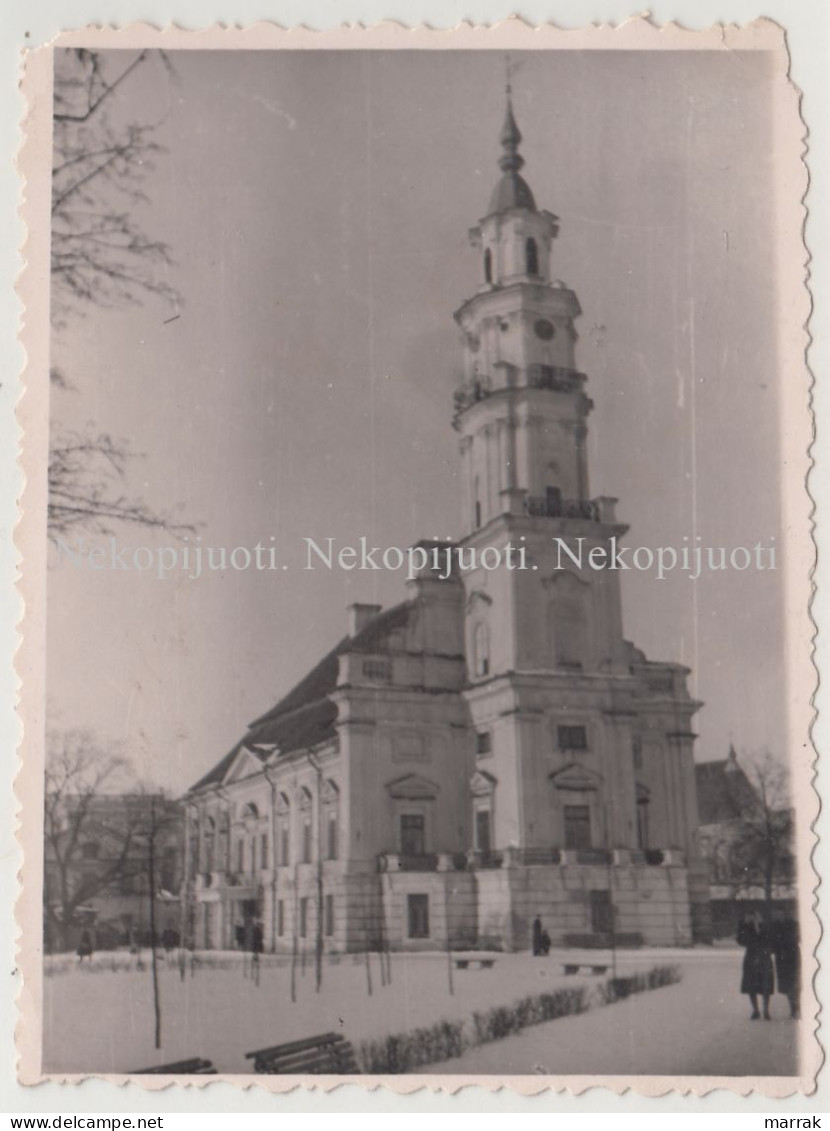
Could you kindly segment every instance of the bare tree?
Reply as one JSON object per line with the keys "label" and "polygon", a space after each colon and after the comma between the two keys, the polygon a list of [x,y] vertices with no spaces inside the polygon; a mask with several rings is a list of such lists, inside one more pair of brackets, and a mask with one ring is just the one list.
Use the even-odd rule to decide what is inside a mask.
{"label": "bare tree", "polygon": [[728,831],[728,835],[717,847],[723,873],[729,876],[736,895],[751,888],[762,888],[767,909],[771,906],[777,886],[791,883],[794,875],[793,814],[789,794],[789,777],[786,767],[767,750],[744,761],[746,778],[751,789],[741,789],[740,798],[736,798],[737,815]]}
{"label": "bare tree", "polygon": [[[148,200],[145,187],[163,150],[154,137],[158,124],[127,121],[121,96],[140,70],[159,65],[172,75],[165,54],[157,51],[99,53],[81,49],[67,49],[55,55],[51,245],[52,315],[57,328],[91,307],[116,307],[139,302],[151,294],[177,304],[179,296],[163,275],[172,262],[168,245],[148,235],[136,218],[136,209]],[[114,526],[123,522],[164,529],[180,536],[192,528],[176,520],[171,513],[158,513],[122,489],[128,467],[136,457],[128,443],[91,428],[84,432],[59,431],[53,436],[48,469],[48,530],[53,540],[78,527],[97,533],[111,533]],[[57,366],[50,371],[54,390],[71,390],[74,384]]]}
{"label": "bare tree", "polygon": [[88,732],[76,730],[49,735],[46,760],[44,814],[45,861],[44,892],[44,917],[61,949],[69,949],[83,914],[90,903],[108,895],[128,892],[149,897],[151,920],[160,877],[158,863],[162,835],[171,837],[179,821],[178,807],[156,791],[136,785],[126,759],[103,749]]}
{"label": "bare tree", "polygon": [[119,120],[119,96],[139,70],[153,64],[168,67],[164,53],[145,50],[132,56],[117,51],[105,60],[100,53],[81,49],[66,49],[56,55],[54,81],[51,264],[53,283],[53,316],[59,322],[72,309],[91,303],[101,306],[118,306],[139,301],[149,293],[176,300],[176,292],[158,274],[172,262],[168,245],[147,235],[135,218],[136,206],[148,200],[144,187],[163,149],[153,138],[157,125]]}

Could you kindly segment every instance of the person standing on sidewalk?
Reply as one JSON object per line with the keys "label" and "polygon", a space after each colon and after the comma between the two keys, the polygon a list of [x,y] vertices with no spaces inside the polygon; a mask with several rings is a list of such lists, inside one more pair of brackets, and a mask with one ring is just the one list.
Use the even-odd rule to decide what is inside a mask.
{"label": "person standing on sidewalk", "polygon": [[752,1009],[750,1020],[761,1018],[758,1005],[759,995],[763,1000],[763,1018],[770,1021],[769,1004],[770,998],[774,991],[774,977],[771,940],[769,928],[762,920],[758,911],[745,915],[738,929],[737,943],[745,948],[740,992],[749,996]]}

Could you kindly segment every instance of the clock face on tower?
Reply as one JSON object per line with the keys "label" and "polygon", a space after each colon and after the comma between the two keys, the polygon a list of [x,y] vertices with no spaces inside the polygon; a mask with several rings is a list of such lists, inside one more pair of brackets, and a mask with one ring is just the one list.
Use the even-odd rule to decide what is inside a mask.
{"label": "clock face on tower", "polygon": [[537,336],[541,339],[547,341],[553,338],[555,331],[554,325],[548,319],[538,319],[534,325],[534,330]]}

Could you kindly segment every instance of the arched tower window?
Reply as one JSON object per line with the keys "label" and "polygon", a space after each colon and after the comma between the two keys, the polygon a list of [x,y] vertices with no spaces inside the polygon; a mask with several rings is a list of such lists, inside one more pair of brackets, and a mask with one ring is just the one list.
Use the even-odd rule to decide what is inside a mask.
{"label": "arched tower window", "polygon": [[526,274],[535,276],[539,274],[538,253],[538,249],[537,244],[534,238],[531,237],[526,240],[525,250],[526,264]]}
{"label": "arched tower window", "polygon": [[486,623],[480,621],[475,627],[473,640],[474,662],[474,674],[479,677],[489,675],[490,669],[489,642],[489,633]]}
{"label": "arched tower window", "polygon": [[488,284],[492,282],[492,253],[490,248],[486,248],[484,255],[484,270],[485,280]]}

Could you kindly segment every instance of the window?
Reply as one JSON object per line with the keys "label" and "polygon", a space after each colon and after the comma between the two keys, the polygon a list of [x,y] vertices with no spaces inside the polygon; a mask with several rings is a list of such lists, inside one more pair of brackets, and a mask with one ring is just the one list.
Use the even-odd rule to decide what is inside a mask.
{"label": "window", "polygon": [[389,662],[384,660],[366,660],[363,664],[363,674],[366,679],[376,681],[387,681],[391,679],[391,670]]}
{"label": "window", "polygon": [[240,874],[244,872],[244,841],[240,840],[237,843],[237,870]]}
{"label": "window", "polygon": [[326,936],[330,937],[334,935],[334,897],[331,893],[325,896],[325,932]]}
{"label": "window", "polygon": [[491,813],[489,809],[478,809],[475,815],[475,846],[477,850],[482,853],[489,853],[491,850]]}
{"label": "window", "polygon": [[491,735],[489,731],[482,731],[477,733],[476,740],[476,752],[479,757],[488,755],[492,752]]}
{"label": "window", "polygon": [[290,863],[290,831],[287,817],[280,822],[280,864],[287,867]]}
{"label": "window", "polygon": [[339,839],[338,820],[336,811],[330,811],[328,814],[327,827],[327,858],[335,861],[338,857],[338,843]]}
{"label": "window", "polygon": [[485,281],[488,283],[492,283],[492,252],[488,247],[484,254],[484,269]]}
{"label": "window", "polygon": [[585,725],[561,725],[557,727],[557,742],[560,749],[565,750],[587,750],[587,733]]}
{"label": "window", "polygon": [[268,833],[261,833],[260,852],[261,858],[260,863],[260,867],[264,870],[270,867],[268,847]]}
{"label": "window", "polygon": [[400,838],[401,854],[405,856],[413,856],[424,855],[426,850],[425,843],[425,815],[410,813],[400,815]]}
{"label": "window", "polygon": [[204,854],[203,859],[204,866],[203,870],[208,873],[215,871],[214,861],[215,851],[215,823],[212,818],[208,818],[205,824],[203,847]]}
{"label": "window", "polygon": [[257,845],[256,838],[252,836],[250,843],[250,854],[249,852],[250,868],[252,873],[257,870],[257,862],[256,858],[257,854]]}
{"label": "window", "polygon": [[408,894],[407,899],[408,923],[408,937],[413,938],[429,938],[429,897],[425,894]]}
{"label": "window", "polygon": [[300,927],[299,931],[300,937],[304,939],[307,937],[308,921],[308,911],[309,901],[308,897],[302,897],[299,904],[300,918]]}
{"label": "window", "polygon": [[632,737],[632,755],[634,768],[638,770],[642,768],[643,763],[642,742],[640,737],[636,735]]}
{"label": "window", "polygon": [[648,809],[649,803],[646,798],[638,798],[636,809],[637,813],[637,825],[638,847],[643,850],[649,849],[649,816]]}
{"label": "window", "polygon": [[613,911],[609,890],[591,890],[590,895],[591,927],[593,932],[600,933],[611,933],[613,929]]}
{"label": "window", "polygon": [[489,645],[489,636],[487,625],[483,622],[479,622],[474,631],[474,674],[480,677],[488,675],[490,670]]}
{"label": "window", "polygon": [[565,847],[571,849],[591,848],[590,808],[586,805],[565,805],[564,810],[564,817]]}
{"label": "window", "polygon": [[534,238],[528,238],[525,245],[526,259],[526,273],[529,275],[539,275],[538,254],[538,250],[536,242]]}
{"label": "window", "polygon": [[285,908],[283,900],[278,900],[278,924],[277,929],[279,937],[283,937],[285,932]]}

